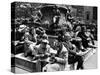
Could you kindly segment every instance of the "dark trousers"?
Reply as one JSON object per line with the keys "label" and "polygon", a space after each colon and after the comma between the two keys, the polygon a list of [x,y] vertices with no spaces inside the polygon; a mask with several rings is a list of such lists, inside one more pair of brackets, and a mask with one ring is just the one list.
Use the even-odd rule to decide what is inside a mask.
{"label": "dark trousers", "polygon": [[78,62],[77,69],[77,70],[80,69],[84,69],[83,64],[83,60],[82,56],[78,56],[77,54],[76,58],[76,62]]}
{"label": "dark trousers", "polygon": [[78,55],[71,56],[69,55],[68,59],[68,63],[71,64],[75,64],[77,62],[78,63],[77,66],[77,70],[82,69],[84,69],[83,64],[83,57]]}

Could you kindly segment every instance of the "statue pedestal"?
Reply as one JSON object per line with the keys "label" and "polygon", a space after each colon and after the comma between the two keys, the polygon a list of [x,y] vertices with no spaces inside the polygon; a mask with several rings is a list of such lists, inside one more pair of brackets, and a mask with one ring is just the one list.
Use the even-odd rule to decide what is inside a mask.
{"label": "statue pedestal", "polygon": [[41,63],[38,61],[32,61],[25,57],[24,57],[23,53],[22,53],[15,55],[15,66],[28,71],[31,72],[41,72]]}

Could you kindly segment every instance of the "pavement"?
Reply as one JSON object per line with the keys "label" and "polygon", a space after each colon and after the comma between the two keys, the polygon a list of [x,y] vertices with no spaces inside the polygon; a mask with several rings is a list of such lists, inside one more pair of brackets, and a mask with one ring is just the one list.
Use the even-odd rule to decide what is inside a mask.
{"label": "pavement", "polygon": [[[86,61],[85,60],[84,67],[86,69],[97,69],[98,63],[97,64],[98,60],[97,62],[98,58],[98,48],[96,48],[95,50],[94,48],[94,53],[91,53]],[[97,41],[95,41],[95,46],[98,47]]]}
{"label": "pavement", "polygon": [[31,73],[27,71],[17,67],[15,67],[15,73],[18,74],[22,74]]}
{"label": "pavement", "polygon": [[97,51],[96,53],[89,57],[88,60],[85,61],[84,66],[85,69],[96,69],[97,67]]}

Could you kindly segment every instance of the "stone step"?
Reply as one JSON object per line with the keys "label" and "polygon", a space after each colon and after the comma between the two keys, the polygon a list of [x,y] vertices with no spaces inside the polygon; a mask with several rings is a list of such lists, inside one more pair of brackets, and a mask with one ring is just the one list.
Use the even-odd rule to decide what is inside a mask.
{"label": "stone step", "polygon": [[41,72],[41,65],[39,61],[32,61],[25,57],[24,57],[23,53],[22,53],[15,55],[15,66],[28,71],[31,72]]}
{"label": "stone step", "polygon": [[90,50],[86,55],[85,53],[84,60],[85,61],[87,61],[92,55],[96,53],[97,49],[90,49]]}
{"label": "stone step", "polygon": [[[22,53],[15,55],[15,66],[30,72],[41,72],[41,63],[38,61],[32,61],[29,59],[25,57],[24,57],[23,53]],[[89,51],[84,57],[84,61],[88,60],[95,52],[96,54],[96,49],[93,49]],[[70,68],[69,66],[68,69]],[[85,63],[84,62],[84,64],[85,64]]]}

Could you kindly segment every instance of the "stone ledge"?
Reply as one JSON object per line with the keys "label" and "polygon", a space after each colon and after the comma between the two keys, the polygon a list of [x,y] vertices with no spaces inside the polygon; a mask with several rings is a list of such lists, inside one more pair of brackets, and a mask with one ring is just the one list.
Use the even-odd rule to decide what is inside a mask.
{"label": "stone ledge", "polygon": [[41,72],[41,66],[40,62],[36,61],[31,61],[27,58],[23,56],[23,53],[15,55],[15,66],[28,71],[31,72]]}

